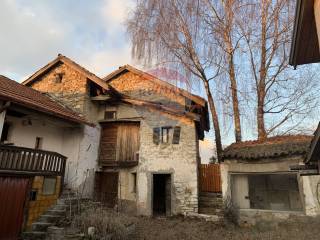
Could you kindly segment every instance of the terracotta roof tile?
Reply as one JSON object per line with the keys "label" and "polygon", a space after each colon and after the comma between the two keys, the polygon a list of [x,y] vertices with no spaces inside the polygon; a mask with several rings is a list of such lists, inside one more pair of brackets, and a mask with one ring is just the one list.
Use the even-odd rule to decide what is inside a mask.
{"label": "terracotta roof tile", "polygon": [[31,88],[27,87],[1,75],[0,76],[0,99],[13,102],[13,103],[42,112],[48,114],[67,120],[78,123],[90,124],[88,121],[77,113],[65,107],[57,102],[53,100],[48,96],[37,91]]}
{"label": "terracotta roof tile", "polygon": [[224,149],[223,154],[223,159],[231,159],[254,160],[258,160],[264,158],[272,158],[284,156],[301,155],[305,154],[308,150],[313,136],[301,135],[288,135],[286,136],[277,136],[269,138],[262,142],[257,140],[253,141],[246,141],[232,144]]}

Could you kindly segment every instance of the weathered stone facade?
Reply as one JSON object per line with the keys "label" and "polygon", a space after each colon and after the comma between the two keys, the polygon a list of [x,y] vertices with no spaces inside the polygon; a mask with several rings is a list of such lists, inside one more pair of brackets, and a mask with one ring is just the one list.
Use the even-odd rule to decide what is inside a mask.
{"label": "weathered stone facade", "polygon": [[117,90],[124,94],[126,94],[132,97],[148,101],[160,102],[165,105],[169,107],[173,107],[179,110],[184,110],[186,102],[185,97],[179,94],[174,90],[176,87],[169,88],[165,86],[160,85],[149,79],[143,77],[131,72],[127,72],[122,74],[116,78],[110,81],[109,84]]}
{"label": "weathered stone facade", "polygon": [[[136,205],[137,213],[143,215],[152,215],[152,180],[153,174],[171,174],[171,214],[175,215],[190,212],[198,212],[198,183],[197,176],[198,172],[197,153],[197,139],[194,121],[186,118],[179,117],[148,109],[141,107],[137,107],[126,105],[117,105],[117,118],[120,122],[121,119],[136,118],[141,119],[140,124],[140,138],[139,165],[135,168],[124,170],[120,170],[120,183],[122,179],[122,184],[119,184],[119,198],[125,200],[132,201],[136,201]],[[153,143],[153,128],[162,126],[181,126],[181,132],[179,144],[173,144],[169,143],[157,145]],[[130,192],[130,182],[129,178],[131,172],[136,172],[137,176],[137,193]]]}
{"label": "weathered stone facade", "polygon": [[[185,116],[166,113],[158,109],[113,102],[112,105],[105,102],[95,102],[90,99],[90,82],[84,75],[65,64],[61,63],[40,76],[30,86],[51,95],[82,114],[90,121],[96,123],[96,127],[85,127],[81,133],[75,133],[76,130],[70,129],[66,134],[70,131],[76,136],[76,140],[68,139],[64,145],[70,146],[70,154],[74,159],[68,159],[66,178],[67,183],[74,189],[85,189],[89,196],[93,189],[94,174],[95,170],[106,171],[98,166],[98,146],[100,135],[100,128],[99,121],[105,121],[104,116],[106,110],[116,111],[116,121],[125,121],[132,118],[140,122],[140,139],[139,162],[138,166],[131,168],[119,168],[110,170],[119,172],[119,189],[118,193],[120,201],[129,209],[143,215],[152,215],[153,174],[170,174],[171,190],[171,204],[170,215],[183,214],[190,212],[198,212],[198,138],[194,120]],[[177,88],[154,81],[132,72],[126,72],[119,75],[108,83],[118,91],[133,98],[149,101],[157,102],[183,113],[186,105],[186,98]],[[160,128],[166,126],[181,127],[179,144],[166,143],[161,143],[157,145],[153,142],[153,128]],[[132,191],[132,173],[136,174],[136,192]],[[63,73],[62,82],[57,82],[56,75]],[[172,130],[170,138],[174,137]]]}

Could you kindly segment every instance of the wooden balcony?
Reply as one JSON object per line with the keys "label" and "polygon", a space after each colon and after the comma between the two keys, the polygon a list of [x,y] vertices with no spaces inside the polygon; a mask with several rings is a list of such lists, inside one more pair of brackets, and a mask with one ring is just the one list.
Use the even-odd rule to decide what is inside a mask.
{"label": "wooden balcony", "polygon": [[66,157],[58,153],[54,152],[35,149],[26,148],[13,146],[0,145],[0,172],[9,173],[15,173],[17,174],[21,173],[49,175],[57,175],[64,176],[65,167],[66,163]]}

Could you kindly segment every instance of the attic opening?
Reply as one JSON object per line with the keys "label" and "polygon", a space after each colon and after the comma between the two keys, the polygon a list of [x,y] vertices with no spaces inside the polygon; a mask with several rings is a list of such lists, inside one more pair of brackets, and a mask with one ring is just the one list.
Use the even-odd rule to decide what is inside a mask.
{"label": "attic opening", "polygon": [[105,91],[102,87],[91,81],[88,81],[89,89],[90,97],[94,97],[99,96],[105,93]]}
{"label": "attic opening", "polygon": [[152,207],[154,216],[163,215],[170,216],[171,214],[171,174],[153,174],[153,205]]}
{"label": "attic opening", "polygon": [[232,187],[231,191],[233,203],[236,206],[240,209],[253,209],[262,210],[285,211],[301,211],[302,207],[297,179],[297,175],[288,173],[271,173],[269,174],[233,174],[231,178],[232,183]]}

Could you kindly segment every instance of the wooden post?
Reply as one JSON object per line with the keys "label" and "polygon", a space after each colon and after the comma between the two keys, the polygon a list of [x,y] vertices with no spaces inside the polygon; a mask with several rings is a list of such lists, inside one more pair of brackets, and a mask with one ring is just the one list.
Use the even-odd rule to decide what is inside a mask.
{"label": "wooden post", "polygon": [[4,124],[6,113],[6,108],[4,108],[5,104],[2,102],[0,102],[0,137],[2,136],[2,132]]}
{"label": "wooden post", "polygon": [[318,38],[318,42],[320,42],[320,0],[315,0],[314,3],[314,12],[316,25]]}

